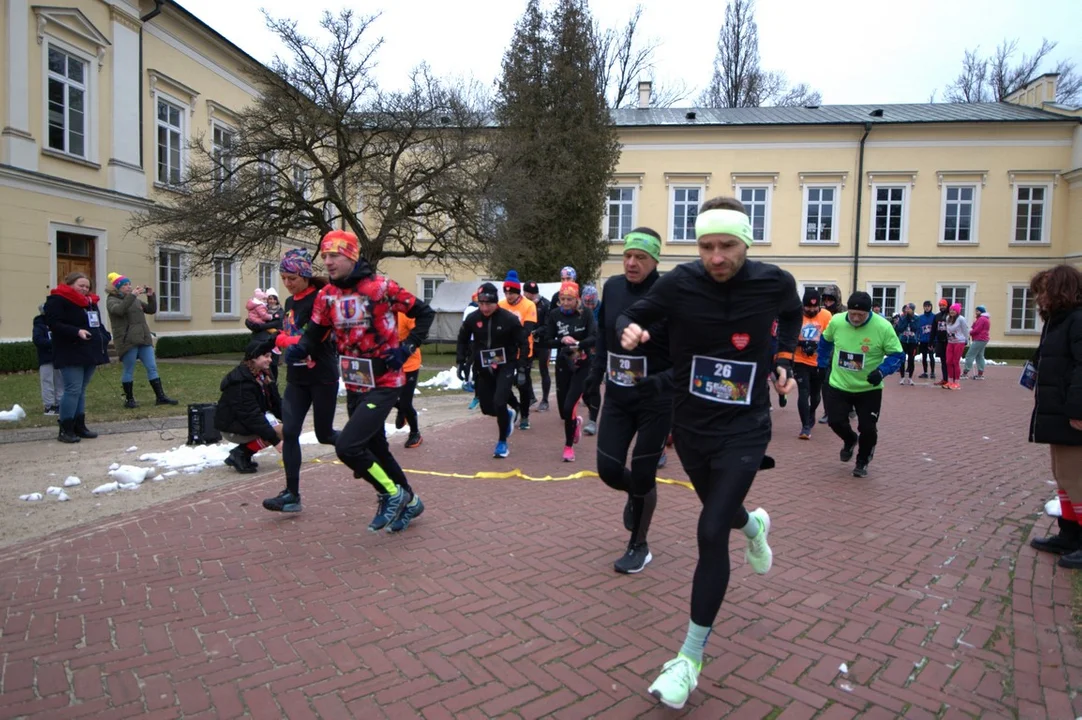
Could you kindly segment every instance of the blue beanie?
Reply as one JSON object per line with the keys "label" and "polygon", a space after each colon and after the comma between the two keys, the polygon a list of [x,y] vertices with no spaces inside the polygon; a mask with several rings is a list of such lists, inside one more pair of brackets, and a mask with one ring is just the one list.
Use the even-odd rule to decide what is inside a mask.
{"label": "blue beanie", "polygon": [[505,294],[509,287],[517,292],[521,292],[521,283],[517,271],[512,269],[508,271],[507,275],[504,281],[504,288]]}

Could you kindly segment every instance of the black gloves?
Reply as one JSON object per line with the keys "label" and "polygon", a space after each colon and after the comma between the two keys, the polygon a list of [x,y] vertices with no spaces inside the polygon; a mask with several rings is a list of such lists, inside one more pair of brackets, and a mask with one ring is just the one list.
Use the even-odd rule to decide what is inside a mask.
{"label": "black gloves", "polygon": [[457,369],[457,375],[458,379],[464,382],[466,381],[469,375],[469,363],[464,361],[458,364]]}
{"label": "black gloves", "polygon": [[806,355],[810,356],[815,355],[818,349],[818,343],[814,341],[807,341],[799,343],[801,351]]}
{"label": "black gloves", "polygon": [[882,372],[878,369],[871,371],[867,377],[867,382],[873,386],[877,386],[881,384],[883,380],[883,376]]}
{"label": "black gloves", "polygon": [[297,343],[287,347],[283,353],[283,359],[288,364],[298,364],[304,362],[310,353],[307,348],[303,346],[303,343]]}
{"label": "black gloves", "polygon": [[392,371],[397,371],[403,366],[416,349],[413,345],[407,342],[396,348],[390,349],[382,358],[387,368]]}

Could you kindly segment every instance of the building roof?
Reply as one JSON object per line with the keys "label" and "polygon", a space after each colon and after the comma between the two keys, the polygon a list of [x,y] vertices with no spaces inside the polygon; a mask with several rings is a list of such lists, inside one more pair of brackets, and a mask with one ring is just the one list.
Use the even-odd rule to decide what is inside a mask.
{"label": "building roof", "polygon": [[[1047,122],[1078,122],[1077,118],[1010,103],[926,103],[920,104],[823,105],[816,107],[704,108],[620,108],[612,112],[617,127],[648,127],[710,125],[753,126],[786,125],[863,125],[866,121],[875,124]],[[688,117],[688,113],[695,113],[694,120]]]}

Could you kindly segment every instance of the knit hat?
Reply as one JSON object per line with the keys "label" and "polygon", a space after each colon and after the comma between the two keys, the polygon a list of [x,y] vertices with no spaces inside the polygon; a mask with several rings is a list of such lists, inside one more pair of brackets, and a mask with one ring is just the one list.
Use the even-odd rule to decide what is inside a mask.
{"label": "knit hat", "polygon": [[282,258],[280,265],[280,271],[284,273],[290,273],[295,274],[301,277],[312,278],[312,257],[307,249],[298,248],[287,251]]}
{"label": "knit hat", "polygon": [[257,287],[253,293],[253,298],[257,301],[261,303],[265,301],[266,297],[266,293],[261,289]]}
{"label": "knit hat", "polygon": [[638,250],[647,254],[656,261],[659,261],[661,250],[661,242],[655,237],[647,233],[639,231],[633,231],[624,237],[624,252],[631,250]]}
{"label": "knit hat", "polygon": [[504,281],[504,292],[506,293],[509,289],[520,293],[522,288],[517,271],[512,269],[508,271],[507,275]]}
{"label": "knit hat", "polygon": [[572,281],[577,280],[577,274],[574,268],[570,266],[566,266],[560,269],[560,274],[561,280],[565,275],[569,276]]}
{"label": "knit hat", "polygon": [[123,285],[130,282],[129,278],[116,272],[107,274],[107,279],[110,285],[117,289],[118,289]]}
{"label": "knit hat", "polygon": [[916,307],[914,303],[910,302],[906,307],[907,307],[910,309],[915,311]]}
{"label": "knit hat", "polygon": [[947,307],[949,303],[948,302],[945,298],[941,298],[938,302],[939,307]]}
{"label": "knit hat", "polygon": [[977,307],[976,305],[976,310],[981,313],[984,314],[987,312],[986,307],[982,305],[978,305]]}
{"label": "knit hat", "polygon": [[334,230],[324,235],[320,245],[320,254],[331,253],[336,253],[346,258],[351,261],[356,262],[359,258],[359,242],[357,236],[352,233],[340,230]]}
{"label": "knit hat", "polygon": [[251,360],[266,354],[271,353],[275,346],[275,340],[271,337],[267,337],[263,339],[253,339],[246,347],[244,357],[245,360]]}
{"label": "knit hat", "polygon": [[582,288],[581,298],[585,304],[596,302],[599,298],[599,294],[597,288],[592,285],[587,285]]}
{"label": "knit hat", "polygon": [[951,312],[960,313],[962,309],[962,308],[961,304],[957,303],[953,303],[949,308]]}
{"label": "knit hat", "polygon": [[574,295],[576,298],[579,297],[579,288],[578,284],[572,281],[565,281],[560,285],[559,295]]}
{"label": "knit hat", "polygon": [[534,281],[530,281],[525,283],[522,290],[526,293],[539,294],[539,289],[538,284]]}
{"label": "knit hat", "polygon": [[930,300],[926,300],[923,304],[925,306],[932,306],[932,302]]}
{"label": "knit hat", "polygon": [[849,310],[864,311],[870,311],[872,307],[872,300],[870,295],[866,292],[860,291],[855,291],[850,297],[847,304]]}
{"label": "knit hat", "polygon": [[814,288],[810,287],[805,289],[803,296],[803,305],[807,307],[818,307],[820,303],[820,292]]}
{"label": "knit hat", "polygon": [[499,297],[497,288],[493,283],[487,282],[479,287],[476,295],[478,302],[488,302],[493,303],[498,302]]}

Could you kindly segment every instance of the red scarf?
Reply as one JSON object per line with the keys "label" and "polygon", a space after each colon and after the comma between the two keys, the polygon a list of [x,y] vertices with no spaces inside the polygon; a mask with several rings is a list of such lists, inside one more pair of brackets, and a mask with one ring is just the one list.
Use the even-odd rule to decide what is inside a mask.
{"label": "red scarf", "polygon": [[73,287],[65,284],[62,284],[52,290],[50,294],[59,296],[67,300],[80,307],[89,307],[91,303],[97,304],[99,300],[99,296],[92,294],[84,295]]}

